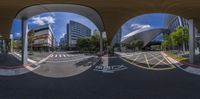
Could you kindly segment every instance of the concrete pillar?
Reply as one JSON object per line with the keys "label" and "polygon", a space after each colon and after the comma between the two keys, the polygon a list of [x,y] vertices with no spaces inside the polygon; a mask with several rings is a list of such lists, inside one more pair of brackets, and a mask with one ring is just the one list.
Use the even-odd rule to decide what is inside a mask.
{"label": "concrete pillar", "polygon": [[195,37],[194,24],[192,19],[191,19],[188,21],[189,25],[189,51],[190,53],[189,58],[189,62],[193,64],[194,63],[195,55],[195,42],[194,41]]}
{"label": "concrete pillar", "polygon": [[100,32],[100,55],[103,55],[103,33],[106,33],[104,32]]}
{"label": "concrete pillar", "polygon": [[22,63],[23,65],[28,64],[28,33],[27,30],[28,32],[28,28],[27,19],[26,18],[22,18]]}
{"label": "concrete pillar", "polygon": [[13,36],[14,35],[10,34],[10,52],[13,52]]}
{"label": "concrete pillar", "polygon": [[2,53],[2,51],[3,47],[1,46],[3,46],[2,41],[0,38],[0,53]]}
{"label": "concrete pillar", "polygon": [[3,46],[2,52],[5,53],[6,53],[6,43],[4,39],[2,42],[2,48]]}

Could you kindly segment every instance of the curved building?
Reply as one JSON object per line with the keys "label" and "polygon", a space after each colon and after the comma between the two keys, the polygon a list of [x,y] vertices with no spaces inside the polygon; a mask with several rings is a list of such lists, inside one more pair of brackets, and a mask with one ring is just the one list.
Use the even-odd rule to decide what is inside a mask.
{"label": "curved building", "polygon": [[161,33],[167,32],[170,30],[166,28],[159,28],[147,27],[149,28],[145,28],[134,31],[128,34],[123,37],[122,38],[121,42],[124,43],[129,43],[134,40],[138,39],[142,39],[144,41],[144,45],[143,45],[144,47],[150,42],[157,36]]}

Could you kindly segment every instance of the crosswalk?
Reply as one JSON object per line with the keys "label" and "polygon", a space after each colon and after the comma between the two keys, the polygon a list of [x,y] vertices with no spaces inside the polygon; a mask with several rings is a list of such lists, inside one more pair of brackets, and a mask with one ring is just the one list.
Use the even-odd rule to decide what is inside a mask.
{"label": "crosswalk", "polygon": [[77,56],[81,56],[81,54],[53,54],[49,57],[54,58],[64,58]]}

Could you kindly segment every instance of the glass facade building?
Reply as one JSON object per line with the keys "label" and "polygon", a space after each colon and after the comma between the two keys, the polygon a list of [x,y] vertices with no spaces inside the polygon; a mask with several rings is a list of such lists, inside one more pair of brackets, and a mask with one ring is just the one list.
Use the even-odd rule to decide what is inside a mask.
{"label": "glass facade building", "polygon": [[113,45],[118,44],[120,44],[122,36],[122,34],[121,27],[119,30],[115,35],[112,41],[112,43]]}
{"label": "glass facade building", "polygon": [[[170,33],[175,31],[178,26],[189,26],[188,20],[183,18],[183,17],[172,15],[166,15],[165,22],[165,27],[169,29],[170,31]],[[200,33],[199,33],[197,28],[194,28],[195,34],[195,38],[194,40],[195,46],[194,50],[195,48],[195,54],[197,58],[195,59],[200,58]],[[185,46],[185,49],[187,51],[189,51],[189,43],[187,43],[183,46],[183,50]]]}
{"label": "glass facade building", "polygon": [[165,20],[165,27],[169,29],[171,31],[169,32],[174,32],[178,27],[179,26],[188,26],[188,24],[187,20],[179,16],[173,15],[166,15]]}
{"label": "glass facade building", "polygon": [[[169,29],[171,31],[168,33],[171,33],[175,31],[176,31],[176,29],[180,26],[185,26],[189,27],[188,20],[187,20],[184,18],[179,16],[168,14],[167,14],[165,18],[165,27]],[[189,50],[189,46],[187,42],[186,44],[183,45],[183,49],[188,51]]]}
{"label": "glass facade building", "polygon": [[67,37],[66,35],[68,42],[67,40],[68,44],[68,47],[73,47],[71,48],[76,47],[77,42],[78,38],[83,37],[87,37],[91,36],[91,29],[84,25],[80,23],[74,21],[70,21],[68,25],[67,26]]}

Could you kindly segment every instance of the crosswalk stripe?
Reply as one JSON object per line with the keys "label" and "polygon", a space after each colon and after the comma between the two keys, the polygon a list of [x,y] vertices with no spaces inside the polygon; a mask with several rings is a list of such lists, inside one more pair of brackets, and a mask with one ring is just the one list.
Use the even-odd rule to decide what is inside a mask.
{"label": "crosswalk stripe", "polygon": [[56,54],[49,56],[52,57],[53,59],[53,57],[57,58],[68,57],[81,56],[81,54],[76,55],[70,54]]}

